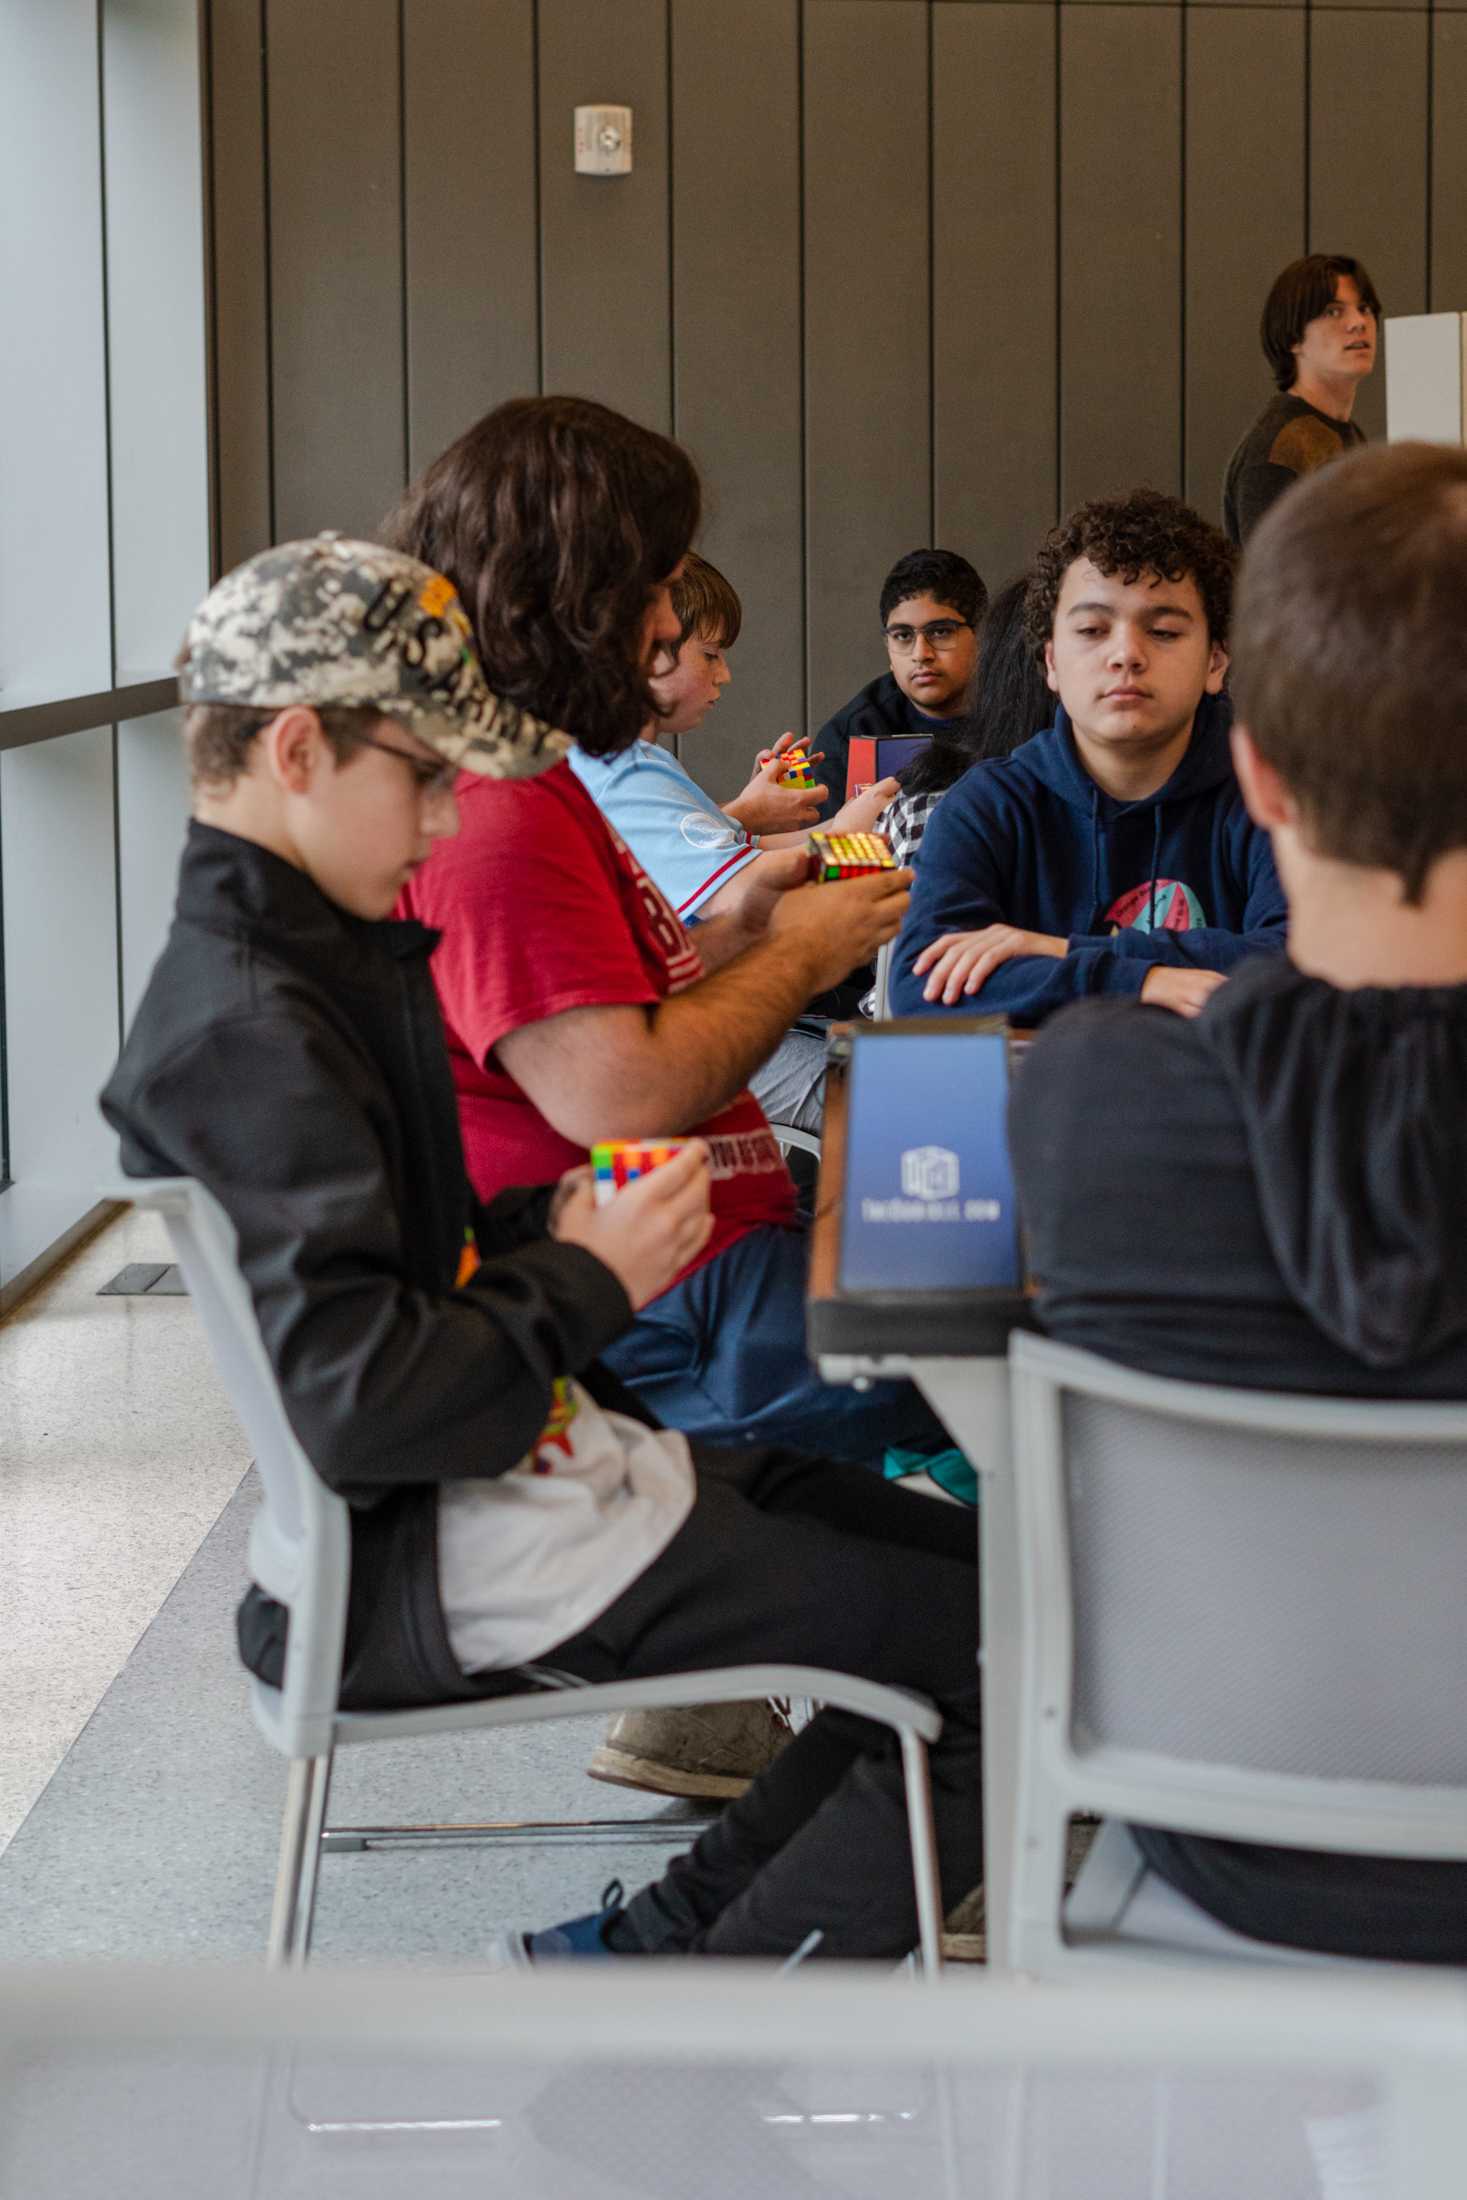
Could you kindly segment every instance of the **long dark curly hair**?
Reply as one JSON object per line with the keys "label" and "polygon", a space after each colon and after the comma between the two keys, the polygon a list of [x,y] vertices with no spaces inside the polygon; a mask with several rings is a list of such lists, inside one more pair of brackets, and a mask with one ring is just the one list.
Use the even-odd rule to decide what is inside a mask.
{"label": "long dark curly hair", "polygon": [[473,623],[477,648],[491,689],[572,735],[587,753],[603,757],[627,748],[657,711],[643,660],[644,621],[656,586],[667,579],[689,548],[702,512],[700,482],[692,461],[676,443],[589,399],[552,396],[510,400],[489,412],[437,458],[408,490],[384,526],[384,540],[439,570],[453,582]]}
{"label": "long dark curly hair", "polygon": [[1152,489],[1137,489],[1126,497],[1084,503],[1043,539],[1032,563],[1025,605],[1025,625],[1031,647],[1040,657],[1053,629],[1055,611],[1066,571],[1079,559],[1088,559],[1103,575],[1118,576],[1129,586],[1147,572],[1173,583],[1190,577],[1200,592],[1212,642],[1227,643],[1237,551],[1227,538],[1191,507],[1175,497]]}

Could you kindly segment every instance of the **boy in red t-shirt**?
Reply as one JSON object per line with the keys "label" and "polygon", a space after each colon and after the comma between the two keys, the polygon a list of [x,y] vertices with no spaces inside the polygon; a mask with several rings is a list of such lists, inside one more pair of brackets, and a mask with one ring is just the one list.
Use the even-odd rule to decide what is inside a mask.
{"label": "boy in red t-shirt", "polygon": [[[402,909],[443,933],[432,964],[447,1028],[470,1175],[480,1196],[557,1177],[598,1140],[698,1133],[710,1144],[714,1232],[702,1256],[644,1311],[607,1357],[618,1375],[669,1425],[719,1443],[779,1442],[874,1466],[889,1445],[942,1447],[947,1437],[910,1383],[881,1382],[864,1392],[824,1385],[804,1351],[805,1240],[797,1227],[792,1182],[747,1080],[811,999],[869,960],[899,926],[911,874],[899,871],[832,885],[810,885],[800,849],[755,865],[741,898],[695,941],[566,763],[528,781],[482,779],[460,786],[461,830],[409,884]],[[581,400],[522,400],[497,409],[445,453],[409,491],[390,529],[397,547],[438,559],[473,609],[479,654],[498,689],[569,733],[594,757],[626,750],[658,711],[649,680],[657,652],[680,634],[668,597],[698,515],[698,478],[678,447]]]}

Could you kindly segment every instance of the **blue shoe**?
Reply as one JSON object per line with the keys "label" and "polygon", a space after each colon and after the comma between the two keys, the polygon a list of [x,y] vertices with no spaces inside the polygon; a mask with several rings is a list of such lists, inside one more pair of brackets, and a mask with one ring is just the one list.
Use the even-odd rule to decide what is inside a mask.
{"label": "blue shoe", "polygon": [[602,1909],[536,1932],[511,1931],[498,1936],[492,1956],[505,1967],[529,1967],[542,1961],[566,1958],[609,1958],[616,1953],[604,1940],[605,1928],[623,1914],[624,1885],[614,1878],[602,1892]]}

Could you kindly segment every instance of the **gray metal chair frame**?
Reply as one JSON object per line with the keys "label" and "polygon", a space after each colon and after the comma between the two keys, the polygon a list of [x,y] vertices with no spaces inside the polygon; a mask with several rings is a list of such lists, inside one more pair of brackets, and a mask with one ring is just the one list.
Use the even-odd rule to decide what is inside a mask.
{"label": "gray metal chair frame", "polygon": [[748,1700],[770,1695],[812,1698],[887,1725],[900,1737],[923,1971],[934,1977],[941,1969],[941,1900],[926,1748],[941,1732],[941,1716],[930,1700],[908,1691],[817,1668],[762,1664],[381,1713],[342,1711],[337,1703],[346,1620],[350,1551],[349,1508],[316,1474],[291,1431],[238,1263],[232,1224],[210,1193],[191,1178],[127,1180],[123,1196],[162,1215],[222,1380],[249,1441],[266,1495],[249,1539],[251,1576],[291,1614],[283,1684],[278,1690],[252,1680],[252,1711],[262,1735],[289,1761],[289,1774],[268,1953],[271,1965],[304,1965],[310,1945],[322,1848],[411,1841],[575,1840],[605,1838],[686,1842],[689,1825],[633,1819],[464,1826],[328,1828],[326,1818],[333,1760],[337,1746],[501,1727],[613,1710]]}
{"label": "gray metal chair frame", "polygon": [[[1011,1341],[1014,1550],[988,1554],[1018,1572],[1021,1623],[1016,1637],[985,1642],[985,1688],[1016,1707],[1018,1746],[1014,1794],[991,1801],[1012,1813],[1013,1883],[988,1886],[989,1909],[1005,1904],[1013,1969],[1066,1977],[1095,1962],[1330,1962],[1241,1940],[1149,1874],[1122,1821],[1241,1840],[1361,1854],[1467,1860],[1467,1748],[1459,1712],[1467,1665],[1467,1407],[1306,1397],[1164,1380],[1022,1333]],[[1066,1820],[1084,1810],[1108,1820],[1067,1903],[1062,1892]]]}

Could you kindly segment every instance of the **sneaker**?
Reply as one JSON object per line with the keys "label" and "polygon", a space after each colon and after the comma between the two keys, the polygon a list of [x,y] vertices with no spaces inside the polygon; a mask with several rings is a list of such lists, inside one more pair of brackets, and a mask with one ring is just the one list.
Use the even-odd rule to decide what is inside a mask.
{"label": "sneaker", "polygon": [[671,1796],[727,1800],[738,1797],[787,1744],[794,1733],[786,1710],[770,1700],[681,1709],[630,1711],[617,1717],[587,1767],[589,1776],[608,1783]]}
{"label": "sneaker", "polygon": [[623,1914],[624,1888],[621,1880],[612,1880],[602,1892],[602,1909],[537,1932],[506,1931],[496,1938],[490,1958],[502,1968],[527,1968],[542,1961],[566,1958],[610,1958],[617,1952],[606,1944],[605,1929]]}
{"label": "sneaker", "polygon": [[[945,1960],[960,1962],[986,1962],[986,1923],[984,1890],[981,1882],[946,1917],[942,1938],[942,1953]],[[1068,1828],[1065,1882],[1066,1890],[1073,1885],[1098,1830],[1100,1820],[1082,1815],[1073,1820]]]}
{"label": "sneaker", "polygon": [[981,1882],[946,1916],[941,1942],[942,1956],[947,1961],[976,1963],[986,1961],[986,1923],[984,1887]]}

